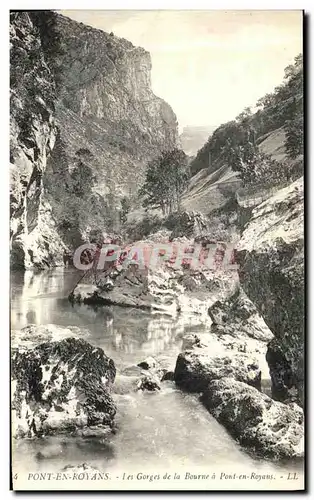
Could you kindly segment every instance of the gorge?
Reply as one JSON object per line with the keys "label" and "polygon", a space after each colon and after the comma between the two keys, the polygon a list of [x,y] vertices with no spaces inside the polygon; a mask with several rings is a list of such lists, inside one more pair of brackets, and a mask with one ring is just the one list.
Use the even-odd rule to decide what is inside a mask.
{"label": "gorge", "polygon": [[[210,143],[205,144],[191,164],[191,175],[178,212],[165,216],[153,210],[143,211],[137,192],[144,180],[148,162],[163,152],[180,146],[177,119],[169,104],[153,94],[150,80],[151,62],[149,53],[128,41],[50,11],[11,12],[11,81],[10,194],[12,398],[13,450],[16,467],[25,471],[30,462],[33,471],[64,470],[68,467],[113,471],[151,468],[215,466],[253,471],[248,476],[287,475],[293,466],[303,478],[304,430],[304,262],[302,154],[293,161],[294,175],[285,185],[274,184],[260,199],[253,190],[241,198],[242,179],[219,155],[211,165],[205,165]],[[71,255],[80,244],[93,241],[94,236],[118,235],[125,247],[134,244],[152,249],[170,242],[186,249],[218,243],[214,268],[194,268],[188,257],[182,266],[174,269],[170,258],[161,260],[158,266],[141,271],[134,266],[113,268],[108,283],[108,272],[83,272],[64,264],[64,255]],[[279,124],[259,139],[258,147],[278,159],[288,161],[284,146],[286,134]],[[227,244],[234,249],[228,260],[236,267],[226,270],[219,259]],[[121,223],[121,200],[126,197],[133,202],[126,221]]]}
{"label": "gorge", "polygon": [[11,13],[11,210],[11,234],[12,248],[11,257],[13,267],[44,267],[62,263],[62,248],[73,248],[87,239],[92,229],[111,230],[117,226],[116,216],[119,210],[119,202],[124,195],[134,196],[143,177],[147,161],[163,150],[171,149],[176,145],[178,138],[176,117],[169,105],[152,93],[150,79],[151,62],[149,54],[143,49],[135,47],[129,42],[48,11]]}

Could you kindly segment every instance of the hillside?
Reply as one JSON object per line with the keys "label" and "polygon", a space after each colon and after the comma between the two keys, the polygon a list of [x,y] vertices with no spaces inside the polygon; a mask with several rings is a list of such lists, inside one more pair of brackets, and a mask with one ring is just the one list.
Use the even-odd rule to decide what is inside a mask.
{"label": "hillside", "polygon": [[[199,211],[208,214],[214,210],[222,207],[242,186],[242,182],[237,172],[233,171],[229,166],[225,165],[210,173],[208,168],[202,169],[190,179],[189,186],[182,200],[182,204],[185,209]],[[303,158],[298,156],[297,160],[290,160],[285,150],[286,134],[282,127],[269,133],[259,144],[259,149],[278,161],[286,161],[295,162]]]}
{"label": "hillside", "polygon": [[243,184],[244,175],[246,175],[244,184],[246,192],[254,194],[258,190],[264,187],[269,189],[276,185],[283,185],[299,177],[303,172],[303,64],[302,55],[295,57],[295,63],[286,68],[283,84],[275,88],[274,92],[263,97],[256,104],[257,110],[254,114],[248,107],[234,120],[224,124],[217,128],[199,151],[190,164],[191,177],[188,189],[183,198],[183,207],[188,210],[199,210],[208,214],[213,210],[224,205],[229,198],[233,196]]}
{"label": "hillside", "polygon": [[236,147],[242,146],[248,140],[258,143],[262,142],[265,136],[283,127],[286,135],[284,139],[285,147],[291,158],[295,158],[303,150],[303,59],[301,54],[295,58],[294,64],[286,67],[283,83],[275,88],[273,93],[263,96],[256,104],[257,112],[252,112],[251,108],[246,108],[240,115],[233,120],[218,127],[199,151],[190,165],[192,176],[201,170],[208,167],[208,158],[211,158],[210,170],[212,172],[230,160],[230,155]]}

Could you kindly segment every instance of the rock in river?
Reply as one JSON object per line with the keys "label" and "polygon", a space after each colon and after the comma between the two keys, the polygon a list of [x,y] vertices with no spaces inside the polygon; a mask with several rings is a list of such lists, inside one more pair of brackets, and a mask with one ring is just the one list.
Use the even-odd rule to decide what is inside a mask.
{"label": "rock in river", "polygon": [[[105,285],[107,278],[106,272],[100,273],[95,284],[90,275],[77,285],[68,298],[73,302],[91,304],[108,304],[164,311],[171,314],[182,313],[202,315],[208,319],[208,308],[217,300],[233,294],[238,286],[238,276],[233,272],[227,271],[218,275],[216,270],[204,268],[176,268],[168,262],[161,262],[158,267],[151,266],[141,269],[137,266],[121,267],[111,273],[112,287],[109,291]],[[144,241],[134,243],[134,248],[145,248],[150,245]]]}
{"label": "rock in river", "polygon": [[144,369],[145,370],[158,369],[158,363],[156,359],[155,359],[151,356],[150,356],[143,361],[139,363],[138,364],[137,366]]}
{"label": "rock in river", "polygon": [[34,348],[12,349],[12,414],[13,436],[22,437],[40,436],[48,434],[82,430],[87,427],[98,425],[106,433],[112,427],[116,409],[110,393],[112,384],[115,378],[116,370],[113,360],[107,357],[102,349],[94,347],[84,340],[70,337],[59,341],[42,343]]}
{"label": "rock in river", "polygon": [[182,388],[191,392],[202,392],[212,380],[219,379],[223,377],[232,377],[237,380],[259,388],[261,383],[261,372],[257,363],[252,357],[245,354],[234,354],[218,356],[211,356],[208,348],[204,348],[198,350],[186,351],[180,354],[177,359],[174,376],[175,382]]}
{"label": "rock in river", "polygon": [[240,443],[265,457],[283,458],[298,457],[303,456],[303,413],[301,408],[294,403],[287,405],[273,400],[264,394],[242,382],[229,378],[211,381],[201,398],[203,403],[218,421],[223,424]]}
{"label": "rock in river", "polygon": [[135,365],[127,367],[120,373],[118,374],[116,382],[113,389],[116,394],[125,394],[132,391],[142,391],[146,390],[152,392],[160,390],[160,383],[167,372],[156,359],[150,356],[143,361]]}

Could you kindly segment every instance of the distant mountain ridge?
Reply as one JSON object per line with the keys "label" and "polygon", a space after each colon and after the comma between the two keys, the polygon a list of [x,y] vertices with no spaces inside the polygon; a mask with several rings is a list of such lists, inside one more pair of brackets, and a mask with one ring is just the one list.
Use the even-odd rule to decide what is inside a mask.
{"label": "distant mountain ridge", "polygon": [[188,156],[195,156],[198,150],[203,146],[204,142],[208,140],[210,136],[216,128],[216,126],[185,126],[183,130],[179,137],[180,139],[182,148]]}

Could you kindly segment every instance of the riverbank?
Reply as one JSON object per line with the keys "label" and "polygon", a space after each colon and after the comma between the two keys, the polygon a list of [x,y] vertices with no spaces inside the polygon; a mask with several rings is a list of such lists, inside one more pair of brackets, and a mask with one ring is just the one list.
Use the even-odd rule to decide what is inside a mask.
{"label": "riverbank", "polygon": [[[228,433],[203,406],[196,395],[184,393],[171,381],[164,381],[161,390],[153,393],[142,391],[116,395],[114,388],[112,395],[117,408],[116,421],[117,429],[115,433],[101,440],[96,437],[53,436],[18,440],[13,442],[13,464],[19,471],[57,471],[68,465],[78,465],[85,461],[100,471],[108,470],[113,474],[120,470],[131,471],[136,463],[137,469],[157,468],[161,470],[167,467],[210,467],[225,469],[239,463],[242,469],[253,470],[268,473],[279,470],[281,474],[287,474],[293,466],[302,471],[302,461],[296,465],[291,462],[287,465],[259,459],[244,451]],[[71,305],[66,298],[76,276],[74,271],[63,269],[57,269],[30,276],[12,276],[12,329],[19,329],[27,325],[30,315],[43,325],[52,323],[61,326],[73,326],[79,329],[85,339],[96,347],[100,347],[114,360],[118,374],[128,366],[135,365],[151,355],[161,359],[174,367],[177,356],[182,349],[183,337],[187,335],[200,335],[205,333],[206,327],[200,322],[187,322],[157,313],[150,313],[139,310],[114,307],[103,307],[96,309],[86,305]]]}

